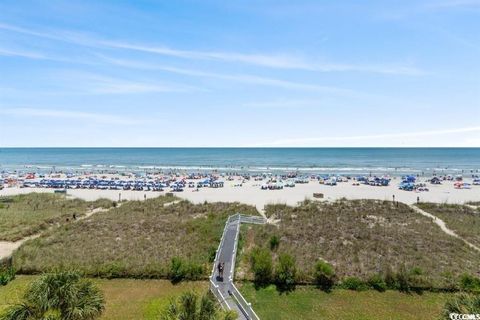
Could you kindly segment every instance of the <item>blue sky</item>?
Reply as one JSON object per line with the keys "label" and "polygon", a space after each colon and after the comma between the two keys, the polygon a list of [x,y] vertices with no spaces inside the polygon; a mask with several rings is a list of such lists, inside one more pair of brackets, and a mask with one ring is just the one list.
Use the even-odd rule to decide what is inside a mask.
{"label": "blue sky", "polygon": [[180,1],[2,0],[0,7],[0,146],[339,146],[480,146],[480,0],[377,1],[284,1],[280,0],[238,1]]}

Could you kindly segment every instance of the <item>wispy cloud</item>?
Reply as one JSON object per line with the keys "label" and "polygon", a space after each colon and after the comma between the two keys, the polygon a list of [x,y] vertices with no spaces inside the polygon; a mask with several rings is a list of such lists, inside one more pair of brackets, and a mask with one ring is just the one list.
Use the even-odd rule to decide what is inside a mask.
{"label": "wispy cloud", "polygon": [[442,136],[451,134],[480,132],[480,125],[475,127],[468,127],[437,130],[412,132],[392,133],[368,135],[340,136],[335,136],[327,137],[329,136],[308,138],[293,138],[276,140],[270,143],[262,144],[264,146],[297,146],[316,145],[330,142],[341,143],[345,143],[359,141],[361,142],[374,140],[395,139],[399,139],[412,138]]}
{"label": "wispy cloud", "polygon": [[68,42],[78,45],[99,48],[111,48],[137,51],[185,59],[202,60],[207,60],[240,63],[270,68],[300,70],[320,72],[361,72],[385,74],[417,76],[426,74],[426,72],[414,66],[406,65],[369,65],[340,63],[328,63],[315,61],[286,54],[265,54],[230,52],[185,50],[177,49],[166,46],[159,46],[147,44],[139,44],[121,41],[105,40],[96,38],[91,36],[76,32],[62,31],[55,30],[53,31],[41,32],[7,24],[0,23],[0,29],[6,30],[38,37],[47,38],[52,40]]}
{"label": "wispy cloud", "polygon": [[205,91],[204,89],[187,85],[172,83],[168,83],[149,80],[126,79],[94,73],[68,70],[59,70],[54,72],[49,76],[56,81],[50,84],[45,91],[49,95],[49,89],[53,88],[55,94],[104,95],[137,94],[175,92],[182,92]]}
{"label": "wispy cloud", "polygon": [[35,59],[45,59],[47,58],[43,55],[39,53],[21,50],[2,48],[0,46],[0,56],[22,57],[24,58]]}
{"label": "wispy cloud", "polygon": [[344,94],[361,95],[367,95],[367,94],[344,88],[332,86],[325,86],[292,81],[246,74],[223,74],[192,69],[188,69],[148,63],[126,60],[110,58],[100,54],[99,57],[112,64],[130,68],[137,68],[149,70],[159,70],[188,76],[210,78],[225,80],[243,83],[275,87],[287,89],[311,91],[328,92]]}
{"label": "wispy cloud", "polygon": [[97,94],[135,94],[146,93],[169,92],[185,92],[190,91],[194,88],[188,86],[180,85],[162,84],[136,81],[132,81],[97,75],[84,75],[83,89],[86,93]]}
{"label": "wispy cloud", "polygon": [[131,118],[133,117],[124,117],[112,114],[96,113],[66,110],[53,109],[49,109],[27,108],[22,107],[18,108],[0,108],[0,114],[7,116],[29,117],[38,118],[52,118],[76,120],[82,120],[95,123],[125,125],[134,125],[143,123],[145,121]]}
{"label": "wispy cloud", "polygon": [[314,99],[310,100],[299,99],[299,100],[293,99],[295,100],[285,99],[280,99],[272,101],[252,102],[243,104],[244,107],[259,108],[289,108],[310,107],[314,107],[322,105],[322,101]]}

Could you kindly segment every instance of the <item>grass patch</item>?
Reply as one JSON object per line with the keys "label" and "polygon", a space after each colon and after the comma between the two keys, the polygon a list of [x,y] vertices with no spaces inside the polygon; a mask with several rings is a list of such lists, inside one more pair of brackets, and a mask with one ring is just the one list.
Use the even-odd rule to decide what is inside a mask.
{"label": "grass patch", "polygon": [[418,207],[436,216],[444,221],[450,229],[451,229],[471,243],[480,247],[480,210],[476,210],[470,207],[462,205],[447,204],[419,203]]}
{"label": "grass patch", "polygon": [[[107,279],[94,279],[95,283],[104,294],[106,301],[106,307],[105,311],[100,319],[108,320],[125,319],[142,319],[153,320],[159,319],[159,315],[161,311],[168,303],[170,299],[188,290],[192,290],[202,293],[208,290],[208,283],[203,281],[193,282],[186,282],[176,285],[172,285],[169,281],[163,280],[145,280],[123,279],[105,280]],[[18,276],[17,279],[11,282],[6,287],[0,287],[0,313],[11,304],[18,303],[21,299],[28,286],[37,276]]]}
{"label": "grass patch", "polygon": [[197,205],[184,201],[167,206],[163,204],[173,201],[171,197],[160,197],[143,201],[134,201],[125,203],[120,207],[98,215],[94,215],[81,221],[48,231],[39,238],[28,241],[14,253],[13,262],[19,273],[36,273],[59,268],[73,268],[81,271],[88,275],[112,278],[121,277],[150,278],[172,278],[172,259],[178,257],[182,262],[181,268],[176,268],[175,273],[185,274],[187,279],[189,274],[194,274],[194,278],[205,277],[211,269],[212,258],[219,243],[227,216],[236,212],[248,214],[258,214],[254,207],[233,203],[207,203]]}
{"label": "grass patch", "polygon": [[276,234],[280,239],[277,249],[272,253],[275,257],[282,253],[289,253],[295,257],[297,264],[297,282],[302,283],[312,283],[314,266],[321,258],[332,264],[339,279],[354,276],[366,281],[374,274],[385,273],[389,270],[396,271],[403,267],[409,270],[415,267],[422,269],[435,287],[445,287],[444,274],[450,274],[457,278],[463,273],[477,274],[480,261],[480,255],[466,245],[460,240],[445,234],[428,218],[417,213],[406,205],[384,201],[366,200],[342,200],[332,203],[305,202],[298,207],[282,205],[271,205],[266,207],[267,215],[281,220],[278,225],[252,226],[241,230],[246,241],[241,263],[245,275],[252,280],[252,274],[248,275],[248,258],[254,247],[270,247],[270,238]]}
{"label": "grass patch", "polygon": [[79,217],[85,214],[87,210],[100,207],[109,208],[113,205],[113,202],[105,199],[100,199],[93,202],[89,202],[79,199],[69,199],[62,195],[39,193],[32,193],[28,194],[5,197],[0,197],[0,240],[11,241],[16,241],[28,236],[38,233],[46,229],[52,225],[65,223],[67,218],[72,219],[73,214]]}
{"label": "grass patch", "polygon": [[349,320],[382,320],[386,319],[405,320],[428,319],[439,319],[445,302],[450,295],[442,293],[406,294],[395,291],[377,292],[372,290],[359,292],[337,289],[328,294],[313,287],[307,286],[300,286],[294,291],[288,294],[279,294],[273,285],[256,291],[252,284],[246,283],[239,289],[248,301],[252,303],[255,311],[262,320],[296,319],[309,320],[317,319],[334,320],[338,319]]}

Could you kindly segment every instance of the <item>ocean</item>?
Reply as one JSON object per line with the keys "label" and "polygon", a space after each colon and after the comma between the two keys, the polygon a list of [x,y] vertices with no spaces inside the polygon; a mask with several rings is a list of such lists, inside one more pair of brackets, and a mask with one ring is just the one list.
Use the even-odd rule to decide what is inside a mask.
{"label": "ocean", "polygon": [[162,170],[201,171],[217,170],[222,171],[255,172],[279,172],[302,171],[308,173],[349,174],[366,174],[370,173],[398,175],[410,173],[414,174],[425,173],[478,173],[480,169],[480,148],[0,148],[0,172],[45,172],[60,171],[69,172],[114,171],[145,172]]}

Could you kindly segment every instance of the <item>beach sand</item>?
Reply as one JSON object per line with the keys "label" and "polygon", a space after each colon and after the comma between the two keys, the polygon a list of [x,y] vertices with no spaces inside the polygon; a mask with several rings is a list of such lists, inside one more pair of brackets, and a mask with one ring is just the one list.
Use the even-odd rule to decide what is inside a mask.
{"label": "beach sand", "polygon": [[[313,199],[313,193],[324,193],[324,200],[332,201],[340,198],[355,199],[367,199],[392,200],[395,194],[395,200],[409,204],[415,203],[418,196],[422,202],[450,203],[464,203],[470,201],[480,201],[480,186],[474,186],[470,189],[455,189],[452,181],[447,181],[440,185],[426,185],[431,190],[427,192],[400,191],[397,187],[399,180],[392,181],[389,187],[379,187],[364,185],[355,186],[350,182],[344,182],[334,186],[327,186],[314,181],[304,184],[298,184],[292,188],[285,188],[281,190],[260,190],[261,182],[249,181],[243,183],[242,187],[235,186],[240,181],[225,181],[225,188],[200,188],[198,192],[186,187],[184,192],[174,193],[179,197],[195,203],[210,202],[239,202],[252,205],[261,211],[266,204],[283,204],[294,205],[306,199]],[[72,196],[91,201],[100,198],[107,198],[115,201],[122,200],[142,200],[164,194],[168,191],[168,187],[165,192],[141,191],[107,190],[71,189],[66,192]],[[53,189],[31,188],[19,188],[15,187],[0,190],[0,196],[34,192],[53,192]]]}

